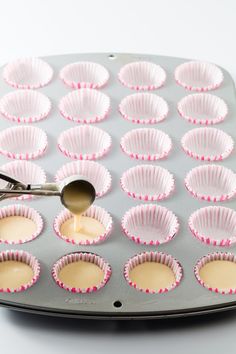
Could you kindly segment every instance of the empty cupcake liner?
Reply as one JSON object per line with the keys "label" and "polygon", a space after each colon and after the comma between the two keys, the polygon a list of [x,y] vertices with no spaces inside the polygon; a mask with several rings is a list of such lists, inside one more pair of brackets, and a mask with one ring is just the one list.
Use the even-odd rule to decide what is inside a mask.
{"label": "empty cupcake liner", "polygon": [[225,120],[228,113],[228,107],[224,100],[215,95],[204,93],[197,93],[199,94],[194,94],[186,96],[180,100],[177,106],[179,115],[191,123],[196,124],[207,125],[211,125],[219,123]]}
{"label": "empty cupcake liner", "polygon": [[236,192],[236,176],[233,171],[223,166],[215,165],[204,165],[193,168],[187,175],[185,179],[185,185],[190,194],[196,198],[202,200],[215,202],[224,201],[228,200],[234,197]]}
{"label": "empty cupcake liner", "polygon": [[24,59],[19,59],[9,63],[5,67],[3,71],[3,77],[7,84],[15,88],[20,89],[36,89],[42,87],[46,85],[51,81],[53,74],[53,69],[46,62],[41,59],[37,58],[22,58]]}
{"label": "empty cupcake liner", "polygon": [[11,261],[16,261],[24,263],[28,265],[32,268],[34,274],[33,277],[29,283],[23,284],[19,287],[15,289],[13,288],[0,288],[0,292],[15,293],[24,291],[31,287],[38,281],[40,274],[40,265],[38,260],[32,255],[25,251],[19,250],[8,250],[0,253],[0,262]]}
{"label": "empty cupcake liner", "polygon": [[122,228],[125,235],[131,240],[138,244],[158,246],[161,244],[166,243],[170,241],[175,237],[178,232],[179,228],[179,223],[177,218],[173,212],[164,207],[158,205],[150,204],[146,204],[142,205],[139,205],[132,208],[126,212],[122,219]]}
{"label": "empty cupcake liner", "polygon": [[85,216],[90,217],[97,220],[98,221],[105,227],[105,232],[97,237],[97,238],[78,241],[75,240],[67,237],[61,233],[60,229],[63,223],[72,218],[73,214],[71,213],[66,209],[60,212],[54,221],[54,230],[57,235],[65,241],[69,243],[80,245],[92,245],[100,243],[105,241],[110,235],[112,230],[113,222],[111,217],[109,213],[104,209],[98,206],[94,205],[93,205],[82,215]]}
{"label": "empty cupcake liner", "polygon": [[202,242],[203,242],[209,245],[227,247],[232,245],[236,243],[236,211],[232,210],[232,209],[220,206],[208,206],[200,209],[196,211],[190,216],[189,221],[189,227],[193,235]]}
{"label": "empty cupcake liner", "polygon": [[33,90],[16,90],[18,91],[11,92],[5,95],[0,101],[0,111],[3,116],[12,121],[20,123],[31,123],[42,120],[47,117],[50,112],[51,108],[51,103],[48,97],[41,93]]}
{"label": "empty cupcake liner", "polygon": [[106,132],[99,128],[92,126],[87,125],[84,125],[72,128],[71,128],[61,133],[58,139],[58,147],[64,155],[73,159],[86,160],[93,160],[98,159],[102,157],[107,154],[111,147],[111,136]]}
{"label": "empty cupcake liner", "polygon": [[214,64],[206,62],[196,61],[189,61],[178,66],[175,70],[175,79],[178,84],[188,90],[193,91],[206,91],[213,90],[219,87],[222,83],[224,78],[221,69]]}
{"label": "empty cupcake liner", "polygon": [[59,104],[59,109],[62,116],[67,119],[75,122],[82,123],[96,123],[104,120],[107,116],[110,109],[110,98],[105,94],[99,91],[92,89],[81,89],[70,92],[62,98]]}
{"label": "empty cupcake liner", "polygon": [[168,115],[169,109],[167,102],[161,97],[154,94],[148,93],[136,93],[125,97],[120,103],[119,107],[119,111],[124,118],[134,123],[141,124],[155,124],[160,122],[164,120]]}
{"label": "empty cupcake liner", "polygon": [[102,87],[108,82],[109,78],[109,74],[106,68],[101,65],[97,63],[91,62],[77,62],[66,65],[60,72],[60,77],[63,82],[68,86],[74,89],[89,88],[97,89]]}
{"label": "empty cupcake liner", "polygon": [[198,128],[189,131],[182,137],[181,142],[182,146],[184,150],[189,156],[198,160],[205,161],[219,161],[224,159],[228,157],[232,153],[234,146],[234,142],[231,136],[221,130],[214,128]]}
{"label": "empty cupcake liner", "polygon": [[[104,287],[110,278],[112,272],[111,267],[103,258],[98,255],[92,253],[86,252],[79,252],[75,253],[72,253],[64,256],[55,263],[52,269],[52,275],[57,285],[62,288],[68,291],[75,293],[89,293],[94,292]],[[68,286],[61,281],[58,276],[62,268],[71,263],[80,261],[89,262],[94,264],[98,266],[104,273],[104,277],[102,282],[98,286],[94,286],[86,288],[72,288]]]}
{"label": "empty cupcake liner", "polygon": [[138,165],[124,172],[121,178],[121,186],[124,191],[131,197],[136,199],[148,201],[159,201],[168,198],[174,190],[175,186],[173,175],[166,169],[159,166],[149,165]]}
{"label": "empty cupcake liner", "polygon": [[231,253],[221,252],[213,252],[215,253],[208,254],[200,259],[199,259],[194,268],[194,273],[199,284],[211,291],[214,292],[222,294],[236,294],[236,288],[226,289],[214,288],[207,285],[201,278],[199,273],[202,267],[209,263],[213,261],[228,261],[236,263],[236,257],[235,255]]}
{"label": "empty cupcake liner", "polygon": [[157,129],[143,128],[145,129],[138,129],[132,130],[125,134],[122,138],[120,144],[121,147],[124,152],[125,153],[132,158],[136,159],[141,160],[153,161],[165,158],[169,155],[172,147],[172,142],[169,136],[165,133]]}
{"label": "empty cupcake liner", "polygon": [[[128,260],[124,268],[124,274],[125,278],[129,285],[140,291],[151,294],[164,293],[174,289],[178,286],[182,278],[183,274],[183,270],[181,265],[175,258],[170,255],[160,252],[154,252],[144,252],[136,255]],[[164,288],[159,289],[159,292],[152,289],[144,289],[137,286],[137,284],[132,281],[129,276],[130,271],[140,264],[146,263],[144,262],[154,262],[166,265],[172,270],[175,276],[175,282],[171,286]]]}
{"label": "empty cupcake liner", "polygon": [[20,244],[28,242],[33,240],[37,237],[39,236],[42,231],[43,227],[43,220],[41,216],[36,210],[25,205],[22,205],[17,204],[13,205],[5,206],[1,208],[0,209],[0,219],[2,219],[13,216],[21,216],[27,218],[31,220],[35,223],[36,227],[36,231],[29,237],[21,239],[18,239],[17,241],[1,239],[1,236],[0,239],[0,243],[9,244]]}
{"label": "empty cupcake liner", "polygon": [[101,197],[107,193],[110,189],[112,180],[111,176],[108,170],[102,165],[94,161],[73,161],[62,166],[57,172],[55,176],[56,182],[59,182],[66,178],[71,176],[78,175],[82,176],[94,186],[96,193],[96,198]]}
{"label": "empty cupcake liner", "polygon": [[27,160],[39,158],[41,156],[45,153],[48,143],[46,133],[41,129],[37,127],[29,126],[14,126],[1,131],[0,134],[0,154],[1,154],[9,158],[23,160]]}
{"label": "empty cupcake liner", "polygon": [[118,73],[118,77],[121,83],[125,86],[131,89],[138,90],[154,90],[159,88],[165,84],[166,78],[166,74],[163,68],[156,64],[150,62],[142,61],[134,62],[127,64],[121,68],[120,72]]}
{"label": "empty cupcake liner", "polygon": [[[46,176],[44,170],[39,166],[31,162],[27,161],[13,161],[3,165],[0,167],[1,171],[6,173],[25,184],[44,184],[46,181]],[[21,196],[13,198],[11,199],[19,200],[23,200],[35,198],[31,195],[21,195]],[[6,188],[6,182],[0,179],[0,188]]]}

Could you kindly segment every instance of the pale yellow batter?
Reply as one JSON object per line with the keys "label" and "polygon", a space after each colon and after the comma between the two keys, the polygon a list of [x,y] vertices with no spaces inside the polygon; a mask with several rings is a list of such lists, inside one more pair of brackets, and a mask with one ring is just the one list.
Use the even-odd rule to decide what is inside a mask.
{"label": "pale yellow batter", "polygon": [[78,288],[85,289],[89,287],[97,286],[103,281],[104,277],[104,272],[96,265],[92,263],[83,261],[74,262],[69,264],[62,268],[57,277],[66,285],[73,288]]}
{"label": "pale yellow batter", "polygon": [[5,288],[15,289],[21,286],[26,284],[32,280],[33,276],[33,272],[32,268],[28,265],[22,262],[14,261],[3,261],[5,262],[0,262],[0,288],[7,289]]}
{"label": "pale yellow batter", "polygon": [[216,260],[211,262],[210,262],[205,265],[200,269],[199,274],[200,277],[207,286],[215,288],[224,289],[236,288],[236,263],[229,261],[220,260]]}
{"label": "pale yellow batter", "polygon": [[14,241],[16,242],[20,240],[26,240],[30,238],[32,234],[36,231],[37,227],[35,223],[35,222],[28,218],[20,216],[11,216],[0,219],[0,240],[7,241]]}
{"label": "pale yellow batter", "polygon": [[154,262],[146,262],[141,264],[140,264],[135,267],[130,271],[129,276],[132,282],[136,283],[139,288],[144,289],[148,289],[158,291],[162,288],[170,287],[175,281],[175,276],[171,268],[163,264],[158,263]]}

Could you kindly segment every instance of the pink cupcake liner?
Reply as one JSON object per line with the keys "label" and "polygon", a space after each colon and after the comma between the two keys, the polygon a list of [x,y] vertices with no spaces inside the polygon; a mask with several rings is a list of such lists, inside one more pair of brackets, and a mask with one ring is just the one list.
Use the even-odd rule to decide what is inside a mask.
{"label": "pink cupcake liner", "polygon": [[[160,252],[154,252],[144,252],[136,255],[128,260],[124,268],[124,276],[129,285],[140,291],[151,294],[164,293],[174,289],[178,286],[182,278],[183,274],[183,270],[181,264],[174,258],[170,255]],[[152,289],[145,289],[138,287],[138,285],[131,280],[129,276],[130,271],[140,264],[146,263],[144,262],[154,262],[166,265],[172,270],[176,278],[175,283],[168,287],[159,289],[159,292]]]}
{"label": "pink cupcake liner", "polygon": [[51,110],[51,103],[48,97],[41,93],[33,90],[16,90],[18,91],[11,92],[5,95],[0,101],[0,112],[3,116],[12,121],[20,123],[31,123],[42,120],[47,117]]}
{"label": "pink cupcake liner", "polygon": [[204,165],[193,168],[187,175],[185,179],[185,185],[187,189],[192,196],[201,200],[216,202],[229,200],[235,196],[236,190],[236,177],[234,173],[229,169],[223,166],[215,165]]}
{"label": "pink cupcake liner", "polygon": [[228,107],[224,100],[215,95],[204,93],[197,93],[199,94],[194,94],[186,96],[180,100],[177,106],[179,115],[191,123],[195,124],[206,125],[211,125],[219,123],[225,120],[228,113]]}
{"label": "pink cupcake liner", "polygon": [[104,120],[107,116],[110,109],[110,98],[105,94],[99,91],[92,89],[81,89],[70,92],[62,98],[59,104],[59,109],[62,116],[67,119],[75,122],[87,124],[88,123],[96,123]]}
{"label": "pink cupcake liner", "polygon": [[232,210],[232,209],[220,206],[208,206],[200,209],[196,211],[190,216],[189,221],[189,227],[193,235],[202,242],[209,245],[227,247],[232,245],[236,243],[236,211]]}
{"label": "pink cupcake liner", "polygon": [[77,62],[64,66],[60,72],[60,77],[64,84],[74,89],[89,88],[97,89],[105,86],[109,79],[109,74],[106,68],[101,65],[97,63],[91,62]]}
{"label": "pink cupcake liner", "polygon": [[82,176],[87,180],[94,186],[96,193],[97,198],[101,197],[109,191],[111,187],[112,179],[110,174],[108,170],[102,165],[94,161],[73,161],[62,166],[57,172],[55,176],[56,182],[60,182],[66,178],[74,175],[78,175]]}
{"label": "pink cupcake liner", "polygon": [[0,288],[0,292],[13,293],[21,292],[26,290],[31,287],[38,281],[40,274],[40,265],[38,260],[33,256],[27,252],[20,250],[8,250],[0,253],[0,262],[11,261],[16,261],[24,263],[28,265],[32,268],[34,274],[33,277],[29,283],[23,284],[19,287],[15,289],[13,288]]}
{"label": "pink cupcake liner", "polygon": [[[62,288],[68,291],[75,293],[89,293],[94,292],[104,287],[110,278],[112,273],[111,266],[101,257],[95,254],[87,252],[78,252],[76,253],[72,253],[64,256],[55,263],[52,269],[52,275],[57,285]],[[98,286],[94,286],[86,288],[73,288],[68,286],[61,281],[58,276],[62,268],[71,263],[80,261],[89,262],[94,264],[101,268],[104,273],[104,277],[102,282]]]}
{"label": "pink cupcake liner", "polygon": [[236,263],[236,257],[235,255],[231,253],[219,252],[215,252],[205,256],[200,259],[199,259],[194,268],[194,273],[199,284],[211,291],[214,292],[221,294],[236,294],[236,288],[226,289],[214,288],[207,285],[201,278],[199,273],[201,268],[208,263],[219,260],[226,261],[228,261]]}
{"label": "pink cupcake liner", "polygon": [[136,90],[154,90],[159,88],[165,84],[166,78],[166,74],[162,67],[153,63],[144,61],[134,62],[127,64],[121,68],[120,73],[119,71],[118,77],[121,83],[125,86],[131,89]]}
{"label": "pink cupcake liner", "polygon": [[45,153],[48,143],[46,133],[41,129],[37,127],[29,126],[13,126],[15,127],[8,128],[0,132],[0,154],[1,154],[9,158],[21,160],[27,160],[39,158],[41,156]]}
{"label": "pink cupcake liner", "polygon": [[0,239],[0,245],[1,243],[8,244],[20,244],[28,242],[33,240],[37,237],[39,236],[42,231],[43,227],[43,220],[41,216],[36,210],[25,205],[22,205],[16,204],[14,205],[5,206],[1,208],[0,209],[0,219],[2,219],[13,216],[21,216],[27,218],[31,220],[35,223],[36,227],[36,231],[29,237],[21,239],[18,239],[17,241],[1,239],[1,236]]}
{"label": "pink cupcake liner", "polygon": [[158,246],[161,244],[166,243],[170,241],[175,237],[178,232],[179,228],[179,223],[177,218],[173,212],[164,207],[158,205],[150,204],[143,205],[139,205],[132,208],[126,212],[122,219],[122,229],[125,235],[131,240],[138,244]]}
{"label": "pink cupcake liner", "polygon": [[[39,166],[31,162],[27,161],[13,161],[3,165],[0,167],[1,171],[5,172],[6,173],[25,184],[42,184],[46,183],[46,176],[44,170]],[[21,196],[13,198],[11,199],[18,200],[23,200],[35,198],[31,195],[21,195]],[[0,188],[6,188],[6,182],[0,179]]]}
{"label": "pink cupcake liner", "polygon": [[101,158],[107,154],[111,147],[111,139],[110,135],[103,130],[99,128],[92,126],[87,125],[84,125],[72,128],[71,128],[61,133],[58,139],[58,148],[64,155],[73,159],[86,160],[93,160]]}
{"label": "pink cupcake liner", "polygon": [[44,86],[48,84],[52,79],[53,73],[53,69],[46,62],[41,59],[37,58],[22,58],[24,59],[19,59],[12,62],[5,66],[3,73],[3,77],[7,84],[15,88],[20,89],[36,89]]}
{"label": "pink cupcake liner", "polygon": [[85,216],[90,217],[97,220],[98,221],[105,227],[105,232],[92,240],[90,239],[85,240],[77,241],[71,238],[69,238],[62,234],[60,230],[62,224],[73,217],[73,214],[71,213],[66,209],[60,212],[54,221],[54,230],[57,236],[61,237],[64,241],[77,245],[92,245],[100,243],[105,241],[110,235],[112,230],[113,224],[112,218],[111,217],[109,213],[104,209],[98,206],[93,205],[82,215]]}
{"label": "pink cupcake liner", "polygon": [[234,147],[234,142],[231,136],[221,130],[214,128],[204,128],[191,129],[182,137],[181,142],[183,150],[191,157],[198,160],[205,161],[220,161],[227,158],[232,152]]}
{"label": "pink cupcake liner", "polygon": [[196,61],[189,61],[178,66],[175,70],[175,79],[178,84],[188,90],[193,91],[206,91],[213,90],[219,87],[222,83],[224,78],[221,70],[214,64],[206,62]]}
{"label": "pink cupcake liner", "polygon": [[125,134],[122,138],[120,144],[122,150],[126,154],[132,158],[136,159],[141,160],[153,161],[162,159],[168,156],[172,148],[172,142],[169,136],[165,133],[157,129],[145,128],[143,129],[138,129],[132,130]]}
{"label": "pink cupcake liner", "polygon": [[121,187],[130,197],[141,200],[150,201],[159,201],[168,198],[174,190],[175,186],[173,175],[167,170],[159,166],[149,165],[138,165],[124,172],[121,178]]}
{"label": "pink cupcake liner", "polygon": [[155,124],[160,122],[164,120],[168,115],[169,109],[167,102],[161,97],[154,94],[148,93],[136,93],[125,97],[120,103],[119,107],[119,111],[124,118],[134,123],[141,124]]}

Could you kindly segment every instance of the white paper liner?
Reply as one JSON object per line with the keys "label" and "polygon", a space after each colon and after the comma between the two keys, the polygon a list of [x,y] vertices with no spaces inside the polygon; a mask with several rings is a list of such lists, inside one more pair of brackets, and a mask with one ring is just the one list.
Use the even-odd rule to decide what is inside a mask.
{"label": "white paper liner", "polygon": [[138,90],[154,90],[159,88],[165,84],[166,78],[166,74],[162,67],[156,64],[150,62],[142,61],[134,62],[127,64],[121,68],[120,73],[119,71],[118,77],[121,83],[125,86],[131,89]]}
{"label": "white paper liner", "polygon": [[[75,293],[89,293],[94,292],[100,289],[106,285],[111,276],[112,271],[110,265],[100,256],[93,253],[85,252],[75,252],[77,253],[72,253],[64,256],[57,261],[54,265],[52,269],[52,275],[57,285],[62,288],[68,291]],[[61,281],[58,276],[62,268],[69,264],[75,262],[79,261],[90,262],[100,267],[104,273],[104,277],[102,282],[98,286],[94,286],[86,288],[73,288],[68,286]]]}
{"label": "white paper liner", "polygon": [[31,123],[42,120],[47,117],[51,110],[51,102],[48,97],[41,93],[33,90],[19,90],[8,93],[0,99],[0,111],[3,116],[12,121],[20,123]]}
{"label": "white paper liner", "polygon": [[205,161],[219,161],[224,159],[228,157],[232,153],[234,146],[234,142],[231,136],[221,130],[214,128],[197,128],[189,131],[182,137],[181,142],[182,146],[184,150],[189,156],[198,160]]}
{"label": "white paper liner", "polygon": [[170,241],[175,237],[178,232],[179,228],[179,223],[177,218],[173,212],[164,207],[158,205],[150,204],[146,204],[142,205],[139,205],[132,208],[126,212],[122,219],[122,228],[125,235],[131,240],[138,244],[158,246],[161,244],[166,243]]}
{"label": "white paper liner", "polygon": [[82,123],[96,123],[104,120],[107,116],[110,109],[110,98],[105,94],[99,91],[92,89],[81,89],[70,92],[62,98],[59,104],[59,109],[62,116],[67,119],[75,122]]}
{"label": "white paper liner", "polygon": [[189,61],[178,66],[175,70],[175,79],[178,84],[182,86],[186,89],[192,91],[206,91],[213,90],[219,87],[222,83],[224,78],[221,69],[214,64],[206,62],[196,61]]}
{"label": "white paper liner", "polygon": [[48,84],[51,80],[53,75],[53,71],[49,64],[41,59],[37,58],[21,58],[23,59],[18,59],[6,65],[3,71],[3,77],[6,82],[13,87],[19,89],[36,89],[44,86]]}
{"label": "white paper liner", "polygon": [[0,292],[13,293],[21,292],[26,290],[32,286],[38,281],[40,274],[40,265],[38,260],[33,256],[27,252],[26,251],[18,250],[8,250],[0,253],[0,262],[9,261],[18,261],[24,263],[28,265],[32,268],[33,272],[33,277],[29,283],[23,284],[19,287],[15,289],[13,288],[0,288]]}
{"label": "white paper liner", "polygon": [[121,178],[121,186],[124,191],[131,197],[136,199],[148,201],[159,201],[168,198],[175,188],[175,184],[173,176],[168,170],[164,168],[159,166],[149,165],[138,165],[124,172]]}
{"label": "white paper liner", "polygon": [[86,160],[93,160],[98,159],[102,157],[107,154],[111,147],[111,138],[109,134],[103,130],[99,128],[93,126],[85,125],[81,125],[83,126],[74,127],[67,130],[61,133],[58,139],[58,147],[63,154],[68,157],[73,159]]}
{"label": "white paper liner", "polygon": [[213,261],[220,260],[228,261],[236,263],[236,257],[234,254],[230,253],[219,252],[215,252],[205,256],[200,259],[199,259],[194,268],[194,272],[197,280],[199,284],[211,291],[214,292],[225,295],[226,294],[236,294],[236,288],[224,289],[217,288],[213,288],[207,285],[201,278],[199,273],[201,268],[208,263]]}
{"label": "white paper liner", "polygon": [[0,134],[0,154],[1,154],[9,158],[23,160],[27,160],[39,158],[41,156],[45,153],[48,143],[46,133],[41,129],[37,127],[29,126],[14,126],[1,131]]}
{"label": "white paper liner", "polygon": [[63,82],[68,86],[74,89],[88,88],[92,88],[97,89],[102,87],[106,84],[109,79],[109,74],[106,68],[101,65],[97,63],[84,61],[86,62],[80,61],[82,62],[77,62],[69,64],[62,68],[60,72],[60,77]]}
{"label": "white paper liner", "polygon": [[232,210],[232,209],[220,206],[208,206],[200,209],[196,211],[190,216],[189,221],[189,227],[193,235],[202,242],[209,245],[227,247],[232,245],[236,243],[236,211]]}
{"label": "white paper liner", "polygon": [[186,96],[179,101],[177,106],[179,115],[191,123],[196,124],[206,125],[210,125],[217,124],[225,120],[228,113],[228,107],[224,100],[217,96],[211,94],[205,93],[197,93],[199,94],[194,94]]}
{"label": "white paper liner", "polygon": [[136,159],[141,160],[153,161],[165,158],[168,156],[172,148],[172,142],[169,136],[165,133],[160,130],[156,129],[146,128],[138,129],[132,130],[125,134],[121,139],[120,145],[122,149],[126,154],[132,158]]}
{"label": "white paper liner", "polygon": [[160,122],[164,120],[168,115],[169,109],[167,102],[161,97],[155,94],[147,93],[138,93],[129,95],[122,99],[119,106],[119,111],[124,118],[134,123],[141,124],[155,124]]}
{"label": "white paper liner", "polygon": [[185,179],[185,186],[192,196],[201,200],[216,202],[229,200],[235,196],[236,190],[236,175],[229,169],[223,166],[217,165],[204,165],[193,168],[187,175]]}
{"label": "white paper liner", "polygon": [[[151,294],[164,293],[174,289],[178,286],[182,278],[183,274],[183,270],[181,264],[174,258],[170,255],[160,252],[154,252],[144,252],[136,255],[128,260],[124,268],[124,274],[125,278],[129,285],[140,291]],[[154,262],[166,265],[172,270],[175,276],[175,282],[171,286],[164,288],[159,289],[159,292],[152,289],[144,289],[137,286],[137,284],[132,281],[129,276],[130,271],[140,264],[146,263],[144,262]]]}

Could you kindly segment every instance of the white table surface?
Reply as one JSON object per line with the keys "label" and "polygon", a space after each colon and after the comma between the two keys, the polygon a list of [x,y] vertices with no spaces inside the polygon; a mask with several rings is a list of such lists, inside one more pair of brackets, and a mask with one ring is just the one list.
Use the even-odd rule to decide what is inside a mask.
{"label": "white table surface", "polygon": [[[0,64],[20,56],[41,56],[55,54],[82,52],[130,52],[160,54],[205,60],[214,62],[226,68],[236,80],[236,25],[236,0],[230,0],[123,0],[1,0],[0,7]],[[145,352],[184,353],[235,353],[236,311],[221,314],[177,320],[132,322],[86,321],[68,319],[50,318],[14,312],[0,308],[0,353],[58,353],[141,353]]]}

